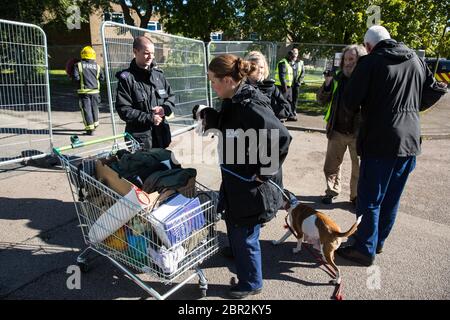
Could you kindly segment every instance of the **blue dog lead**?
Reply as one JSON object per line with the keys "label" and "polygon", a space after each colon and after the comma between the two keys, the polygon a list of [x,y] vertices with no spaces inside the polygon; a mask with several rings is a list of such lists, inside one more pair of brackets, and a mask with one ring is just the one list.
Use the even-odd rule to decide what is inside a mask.
{"label": "blue dog lead", "polygon": [[[254,175],[250,178],[246,178],[226,168],[222,165],[220,165],[221,170],[245,182],[252,182],[256,181],[256,175]],[[275,186],[281,193],[290,203],[293,207],[294,206],[299,202],[297,198],[295,197],[292,198],[287,195],[281,187],[270,179],[268,179],[268,182]]]}

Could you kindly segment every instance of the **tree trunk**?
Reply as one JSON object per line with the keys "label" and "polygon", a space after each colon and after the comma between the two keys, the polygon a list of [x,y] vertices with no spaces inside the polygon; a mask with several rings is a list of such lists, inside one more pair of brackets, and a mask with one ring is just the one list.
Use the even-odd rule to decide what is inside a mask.
{"label": "tree trunk", "polygon": [[131,15],[129,7],[127,5],[125,0],[121,0],[120,3],[123,12],[125,23],[128,25],[135,26],[135,22]]}
{"label": "tree trunk", "polygon": [[142,16],[140,16],[141,21],[140,22],[140,27],[146,29],[147,29],[148,25],[153,13],[153,1],[149,0],[147,2],[147,7],[144,15]]}

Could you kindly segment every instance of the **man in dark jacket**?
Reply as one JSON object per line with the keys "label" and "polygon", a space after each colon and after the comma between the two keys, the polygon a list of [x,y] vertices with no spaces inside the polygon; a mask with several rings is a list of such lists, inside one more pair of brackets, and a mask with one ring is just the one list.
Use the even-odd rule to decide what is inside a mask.
{"label": "man in dark jacket", "polygon": [[304,80],[305,74],[304,62],[299,58],[299,52],[298,48],[293,48],[292,51],[294,55],[292,60],[291,65],[293,69],[293,73],[292,96],[292,111],[294,114],[294,118],[297,117],[296,111],[297,107],[298,98],[300,93],[300,87]]}
{"label": "man in dark jacket", "polygon": [[294,60],[294,53],[291,49],[285,58],[280,61],[277,65],[275,72],[275,84],[281,92],[286,100],[288,101],[291,106],[291,112],[292,116],[288,117],[287,121],[297,121],[296,113],[296,109],[292,105],[292,86],[294,82],[294,71],[292,67],[292,63]]}
{"label": "man in dark jacket", "polygon": [[168,82],[165,78],[162,70],[157,68],[154,62],[154,45],[147,37],[141,36],[134,39],[133,50],[135,57],[132,61],[129,68],[120,72],[116,76],[119,81],[117,91],[116,104],[115,106],[120,118],[126,122],[125,131],[131,134],[142,146],[144,151],[153,148],[165,148],[170,144],[171,140],[170,128],[166,118],[172,114],[172,109],[175,105],[175,97]]}
{"label": "man in dark jacket", "polygon": [[327,110],[325,115],[327,139],[328,137],[327,151],[324,166],[324,171],[327,187],[322,202],[326,204],[331,204],[341,191],[341,168],[347,148],[349,149],[352,164],[350,186],[350,201],[356,204],[357,190],[357,186],[359,174],[359,161],[356,149],[356,139],[359,128],[359,123],[360,119],[359,110],[350,111],[344,107],[342,96],[351,75],[359,58],[367,53],[365,49],[362,45],[351,45],[344,48],[343,53],[343,59],[341,60],[340,69],[335,75],[326,75],[324,84],[319,89],[317,96],[317,101],[323,105],[327,105]]}
{"label": "man in dark jacket", "polygon": [[419,112],[421,105],[423,92],[435,83],[434,78],[424,62],[410,49],[403,44],[391,39],[387,30],[380,26],[372,26],[366,33],[364,40],[368,55],[360,59],[351,77],[343,96],[344,106],[353,112],[361,107],[362,121],[357,143],[358,153],[361,157],[360,172],[358,187],[357,214],[363,216],[355,237],[355,243],[351,246],[338,249],[337,253],[345,258],[364,265],[369,266],[373,263],[376,253],[381,253],[385,241],[394,225],[400,198],[408,177],[415,167],[416,156],[420,154],[420,129]]}

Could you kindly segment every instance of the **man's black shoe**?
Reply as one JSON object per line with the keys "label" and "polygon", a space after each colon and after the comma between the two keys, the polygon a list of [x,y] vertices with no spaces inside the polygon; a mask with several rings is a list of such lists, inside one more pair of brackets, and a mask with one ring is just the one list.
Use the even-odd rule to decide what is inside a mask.
{"label": "man's black shoe", "polygon": [[328,204],[328,205],[333,203],[333,199],[334,201],[337,197],[335,196],[327,195],[323,197],[321,201],[322,201],[323,204]]}
{"label": "man's black shoe", "polygon": [[382,245],[378,245],[376,249],[376,254],[381,254],[383,251],[383,246]]}
{"label": "man's black shoe", "polygon": [[292,122],[298,121],[298,120],[297,116],[292,116],[288,117],[286,121],[294,121]]}
{"label": "man's black shoe", "polygon": [[262,292],[262,288],[257,289],[249,291],[243,291],[239,290],[235,287],[232,287],[229,292],[229,296],[234,299],[242,299],[247,297],[248,296],[252,295],[256,295]]}
{"label": "man's black shoe", "polygon": [[92,136],[93,134],[93,130],[86,130],[86,134]]}
{"label": "man's black shoe", "polygon": [[370,266],[374,263],[374,258],[363,254],[358,251],[352,246],[348,246],[346,247],[340,248],[336,250],[336,253],[340,256],[346,259],[357,263],[366,266]]}
{"label": "man's black shoe", "polygon": [[234,255],[232,250],[230,246],[225,246],[227,247],[223,247],[223,249],[221,251],[222,255],[227,258],[230,259],[234,259]]}

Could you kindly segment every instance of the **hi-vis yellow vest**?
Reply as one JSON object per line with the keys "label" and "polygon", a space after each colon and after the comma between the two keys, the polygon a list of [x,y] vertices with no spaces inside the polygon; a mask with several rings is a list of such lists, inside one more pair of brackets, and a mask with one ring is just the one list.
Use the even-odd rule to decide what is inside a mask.
{"label": "hi-vis yellow vest", "polygon": [[96,94],[100,92],[99,87],[100,89],[100,84],[99,80],[100,76],[100,67],[101,66],[97,65],[97,73],[96,77],[97,81],[97,88],[95,89],[91,89],[85,88],[83,71],[82,62],[78,62],[77,65],[80,77],[80,89],[77,90],[77,93],[80,94]]}
{"label": "hi-vis yellow vest", "polygon": [[[279,62],[281,63],[281,62],[285,63],[287,72],[285,78],[285,84],[290,87],[291,85],[292,87],[293,77],[293,69],[292,67],[287,60],[288,59],[283,59]],[[275,72],[275,85],[280,86],[281,86],[281,82],[279,76],[279,69],[278,65],[279,65],[278,63]]]}
{"label": "hi-vis yellow vest", "polygon": [[332,81],[332,91],[331,98],[326,107],[326,110],[324,118],[324,119],[327,123],[330,117],[331,112],[331,108],[333,101],[334,96],[336,91],[338,87],[338,81],[334,79]]}

